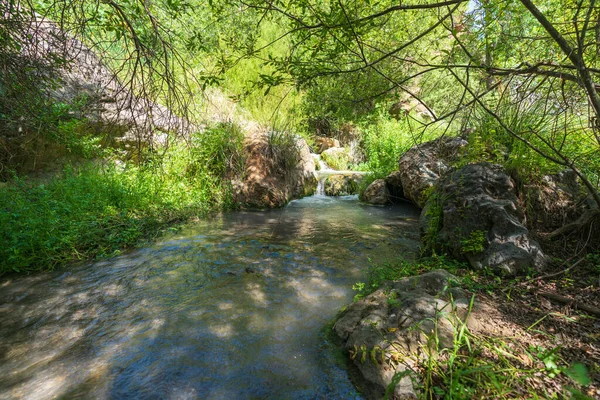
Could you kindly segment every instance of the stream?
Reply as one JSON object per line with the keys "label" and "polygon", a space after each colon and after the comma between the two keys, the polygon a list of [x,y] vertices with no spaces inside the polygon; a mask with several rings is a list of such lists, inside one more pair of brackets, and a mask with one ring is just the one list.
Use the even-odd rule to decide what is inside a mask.
{"label": "stream", "polygon": [[350,381],[344,365],[322,331],[341,308],[353,300],[352,284],[365,280],[368,264],[414,256],[418,248],[418,209],[408,205],[376,207],[359,204],[356,196],[338,197],[313,196],[291,202],[287,207],[278,210],[234,212],[192,225],[149,246],[109,259],[27,277],[6,278],[0,282],[0,399],[123,399],[232,399],[251,398],[336,399],[361,398]]}

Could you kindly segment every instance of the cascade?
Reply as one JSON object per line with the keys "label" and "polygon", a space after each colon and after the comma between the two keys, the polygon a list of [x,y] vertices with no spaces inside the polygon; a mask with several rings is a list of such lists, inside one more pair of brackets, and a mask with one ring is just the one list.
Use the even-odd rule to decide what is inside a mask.
{"label": "cascade", "polygon": [[342,170],[336,170],[331,168],[322,158],[320,154],[314,154],[313,152],[312,156],[319,168],[316,172],[318,183],[316,191],[314,196],[326,196],[325,189],[325,181],[328,177],[333,176],[349,176],[364,175],[367,173],[362,171]]}

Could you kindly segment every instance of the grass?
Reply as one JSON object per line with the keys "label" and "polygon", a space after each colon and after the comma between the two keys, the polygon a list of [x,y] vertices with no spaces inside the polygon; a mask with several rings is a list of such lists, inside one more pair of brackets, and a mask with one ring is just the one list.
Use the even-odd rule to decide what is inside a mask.
{"label": "grass", "polygon": [[[430,332],[423,332],[425,338],[421,353],[406,355],[401,346],[390,345],[382,359],[392,363],[403,364],[407,371],[396,374],[386,394],[390,399],[394,387],[403,377],[410,376],[420,399],[464,399],[483,398],[506,399],[524,398],[539,399],[593,399],[591,384],[595,366],[592,361],[584,359],[586,365],[564,352],[561,346],[565,339],[557,338],[547,331],[529,332],[533,326],[540,326],[540,321],[533,323],[525,322],[523,326],[513,325],[519,331],[508,337],[488,328],[470,330],[465,322],[467,317],[457,318],[456,308],[453,303],[451,311],[439,313],[433,322],[436,327]],[[476,271],[469,270],[466,265],[443,256],[435,255],[414,261],[402,261],[369,266],[367,282],[359,282],[353,287],[357,292],[355,300],[361,299],[379,288],[385,281],[396,280],[441,268],[461,277],[461,286],[470,292],[487,297],[488,301],[504,298],[512,301],[508,287],[519,288],[520,282],[530,282],[530,277],[515,278],[512,282],[501,279],[488,270]],[[442,321],[446,327],[450,326],[454,341],[444,347],[435,333]],[[473,311],[474,294],[467,309],[467,315]],[[590,255],[591,269],[597,260],[596,255]],[[505,316],[505,323],[511,320],[512,316]],[[397,301],[392,297],[388,301]],[[419,329],[418,323],[413,329]]]}
{"label": "grass", "polygon": [[193,217],[204,216],[214,211],[236,207],[226,175],[240,169],[241,141],[239,131],[231,125],[220,125],[194,138],[192,147],[176,145],[160,156],[155,154],[142,166],[131,165],[103,167],[91,164],[81,167],[67,167],[62,174],[44,183],[16,178],[0,189],[0,242],[0,275],[12,272],[29,272],[52,269],[76,260],[84,260],[115,255],[123,249],[135,246],[142,241],[153,238],[176,223],[185,221]]}

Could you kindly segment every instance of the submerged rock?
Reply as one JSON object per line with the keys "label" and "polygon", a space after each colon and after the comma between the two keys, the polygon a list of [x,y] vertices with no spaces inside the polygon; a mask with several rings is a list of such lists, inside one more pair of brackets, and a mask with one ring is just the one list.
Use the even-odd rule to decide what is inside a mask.
{"label": "submerged rock", "polygon": [[381,179],[377,179],[371,183],[361,195],[360,200],[367,203],[379,205],[388,204],[390,201],[390,194],[387,188],[386,180]]}
{"label": "submerged rock", "polygon": [[[356,385],[368,399],[381,399],[393,381],[395,374],[407,373],[389,390],[395,399],[416,399],[417,395],[408,373],[429,354],[437,353],[443,348],[452,347],[454,327],[459,321],[459,316],[464,317],[467,313],[469,302],[463,290],[457,287],[459,279],[444,270],[437,270],[422,275],[387,283],[380,289],[347,307],[334,325],[335,334],[341,339],[344,347],[349,353],[354,366],[358,369],[360,378]],[[439,339],[439,346],[435,348],[434,331]],[[453,304],[449,301],[452,295]]]}
{"label": "submerged rock", "polygon": [[421,229],[426,245],[451,253],[455,258],[466,260],[475,268],[488,267],[498,272],[514,274],[531,269],[542,269],[545,265],[546,259],[539,244],[531,238],[529,232],[523,224],[524,215],[518,203],[515,184],[501,166],[487,163],[472,164],[447,174],[438,181],[435,191],[429,198],[421,214]]}
{"label": "submerged rock", "polygon": [[422,208],[424,206],[428,196],[428,191],[443,174],[449,170],[450,164],[459,154],[459,150],[468,144],[466,140],[456,137],[442,137],[433,141],[424,143],[416,146],[410,149],[400,158],[399,165],[400,180],[403,188],[404,196]]}

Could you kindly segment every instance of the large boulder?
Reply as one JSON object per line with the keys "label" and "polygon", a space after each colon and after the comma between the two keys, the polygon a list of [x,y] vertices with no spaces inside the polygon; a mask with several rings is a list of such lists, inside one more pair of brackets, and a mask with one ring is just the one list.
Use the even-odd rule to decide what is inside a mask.
{"label": "large boulder", "polygon": [[402,184],[402,175],[400,171],[394,171],[384,179],[389,193],[389,199],[391,203],[399,203],[409,201],[404,197],[404,192]]}
{"label": "large boulder", "polygon": [[399,160],[399,171],[405,197],[413,202],[422,208],[424,206],[428,196],[428,191],[443,174],[449,170],[451,162],[459,155],[459,150],[468,144],[467,140],[457,137],[442,137],[433,141],[424,143],[413,147],[406,152]]}
{"label": "large boulder", "polygon": [[244,151],[246,156],[245,177],[244,181],[233,181],[236,200],[243,205],[254,208],[274,208],[283,206],[293,199],[313,194],[317,186],[315,164],[308,145],[305,140],[299,137],[282,133],[267,132],[263,130],[254,132],[245,139]]}
{"label": "large boulder", "polygon": [[382,205],[390,203],[390,194],[387,187],[385,180],[381,179],[377,179],[370,184],[360,196],[360,200],[364,202],[377,205]]}
{"label": "large boulder", "polygon": [[35,31],[31,38],[24,40],[24,52],[47,63],[59,56],[68,61],[56,69],[58,83],[48,90],[56,101],[67,104],[84,103],[82,112],[92,128],[101,133],[107,132],[121,136],[121,140],[156,142],[166,140],[165,134],[169,132],[187,132],[187,123],[172,112],[166,107],[151,100],[149,96],[134,94],[131,87],[121,81],[116,74],[105,65],[93,50],[77,39],[61,30],[57,24],[37,15],[32,25]]}
{"label": "large boulder", "polygon": [[587,192],[581,184],[576,174],[569,169],[556,174],[543,176],[540,182],[522,182],[520,194],[527,208],[527,226],[538,231],[549,232],[576,220],[589,207],[593,207],[593,204],[586,201]]}
{"label": "large boulder", "polygon": [[538,243],[530,237],[529,232],[523,224],[524,214],[519,205],[514,181],[505,172],[502,166],[479,162],[448,173],[439,180],[433,193],[429,198],[421,214],[421,231],[426,245],[442,251],[449,251],[455,258],[468,261],[474,268],[488,267],[495,271],[514,274],[532,269],[540,269],[544,267],[546,259]]}
{"label": "large boulder", "polygon": [[[333,326],[335,333],[341,340],[344,348],[348,351],[353,364],[359,370],[357,387],[368,399],[381,399],[388,389],[395,399],[416,399],[417,395],[408,372],[417,370],[416,366],[428,356],[448,347],[452,347],[454,327],[466,315],[469,302],[463,290],[457,287],[459,279],[444,270],[437,270],[419,276],[407,278],[394,282],[389,282],[373,293],[347,307]],[[406,374],[397,383],[393,383],[395,374]],[[436,341],[435,332],[437,332],[438,346],[433,345]]]}

